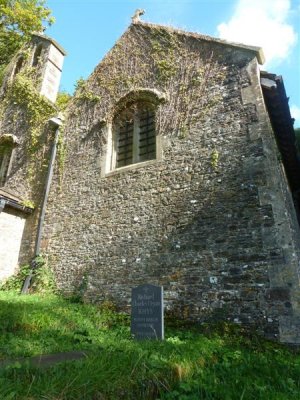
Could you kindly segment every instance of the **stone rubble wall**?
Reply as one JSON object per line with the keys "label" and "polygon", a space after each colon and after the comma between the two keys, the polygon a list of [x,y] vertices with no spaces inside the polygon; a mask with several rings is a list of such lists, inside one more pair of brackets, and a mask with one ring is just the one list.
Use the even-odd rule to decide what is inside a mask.
{"label": "stone rubble wall", "polygon": [[[22,236],[22,240],[16,242],[13,259],[15,264],[11,269],[12,272],[19,266],[29,263],[33,257],[33,253],[40,207],[40,204],[45,186],[45,179],[48,166],[49,152],[53,138],[53,130],[49,130],[49,126],[41,126],[38,135],[38,145],[35,150],[31,144],[32,140],[30,133],[30,125],[28,121],[28,114],[25,105],[9,100],[8,94],[10,85],[14,79],[14,70],[19,57],[23,57],[23,62],[20,74],[32,68],[32,78],[36,83],[36,90],[40,90],[41,81],[48,58],[50,43],[44,40],[34,37],[27,47],[22,48],[7,67],[5,78],[0,89],[0,135],[5,134],[10,134],[17,138],[18,143],[13,150],[10,170],[5,183],[1,189],[21,199],[25,202],[29,202],[34,205],[35,209],[32,215],[23,215],[24,221],[26,216],[26,222]],[[43,43],[43,49],[39,58],[39,61],[33,70],[32,66],[34,51],[40,43]],[[6,228],[0,225],[1,234],[5,231],[6,238],[9,242],[13,242],[16,238],[14,232],[10,235]],[[5,263],[2,256],[0,263]],[[18,100],[22,103],[22,97]]]}
{"label": "stone rubble wall", "polygon": [[[180,74],[168,83],[159,81],[156,65],[142,46],[153,34],[144,27],[137,25],[130,28],[95,70],[87,82],[86,92],[75,98],[69,109],[64,132],[67,150],[63,181],[59,185],[58,170],[53,183],[47,210],[43,240],[43,250],[48,254],[60,289],[69,294],[81,288],[86,300],[97,302],[110,299],[121,308],[129,311],[131,289],[142,282],[164,286],[166,312],[177,317],[200,321],[225,320],[255,326],[268,337],[291,341],[295,339],[292,333],[298,309],[298,273],[297,226],[291,198],[278,156],[275,142],[260,90],[257,63],[253,53],[195,39],[179,37],[179,46],[185,47],[205,65],[210,64],[212,53],[224,77],[218,80],[207,80],[205,91],[191,99],[185,129],[176,128],[177,112],[185,107],[184,97],[187,92],[179,91],[185,82],[184,65]],[[106,176],[102,168],[107,150],[107,124],[119,99],[128,91],[138,87],[154,89],[167,94],[168,100],[158,109],[158,132],[162,155],[161,160],[124,171],[117,171]],[[126,43],[134,43],[135,54],[121,51]],[[204,102],[207,98],[210,105],[203,114]],[[155,31],[151,40],[158,38]],[[142,70],[147,64],[150,71]]]}
{"label": "stone rubble wall", "polygon": [[[19,241],[20,251],[18,251],[19,257],[15,266],[21,266],[30,262],[33,256],[34,246],[39,215],[40,205],[42,199],[45,186],[45,179],[48,166],[49,152],[53,134],[49,130],[42,128],[40,137],[41,145],[34,155],[29,156],[27,145],[30,139],[28,135],[28,127],[24,115],[24,111],[14,104],[7,108],[0,125],[1,132],[9,133],[18,138],[18,145],[13,149],[11,167],[6,181],[2,189],[7,192],[22,199],[25,203],[28,201],[36,207],[31,215],[23,215],[26,220],[21,242]],[[2,234],[2,227],[0,224],[1,232]],[[12,236],[9,240],[14,240]]]}

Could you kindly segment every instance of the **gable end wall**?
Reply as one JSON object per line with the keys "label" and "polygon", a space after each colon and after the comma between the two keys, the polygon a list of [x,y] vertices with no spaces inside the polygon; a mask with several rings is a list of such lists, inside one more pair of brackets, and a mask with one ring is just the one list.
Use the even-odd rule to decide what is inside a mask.
{"label": "gable end wall", "polygon": [[[255,326],[269,337],[290,341],[293,334],[284,333],[284,326],[294,327],[298,310],[298,258],[296,238],[297,232],[291,198],[277,155],[277,150],[259,86],[257,63],[250,53],[196,40],[180,42],[180,46],[190,46],[192,56],[198,53],[204,67],[209,64],[213,52],[220,72],[224,71],[224,80],[208,80],[205,95],[196,93],[192,99],[184,128],[171,124],[179,119],[175,111],[185,106],[184,95],[179,88],[188,83],[182,74],[162,84],[152,70],[141,73],[145,52],[138,52],[141,43],[148,40],[142,27],[133,27],[97,68],[87,83],[88,88],[101,98],[100,102],[76,101],[72,104],[65,130],[68,152],[61,191],[54,183],[49,201],[46,219],[44,251],[48,253],[60,288],[68,294],[81,287],[87,300],[98,302],[108,299],[114,301],[121,309],[129,310],[131,288],[143,283],[164,285],[166,313],[202,322],[223,319]],[[102,122],[117,102],[129,90],[120,84],[120,69],[129,78],[139,76],[137,87],[149,87],[168,94],[168,101],[160,106],[158,117],[162,159],[143,167],[105,176],[101,171],[107,147],[107,131]],[[100,86],[108,71],[117,96],[113,98],[105,85]],[[126,40],[133,37],[136,53],[130,57]],[[204,115],[203,98],[214,100]],[[113,67],[116,53],[119,62]]]}

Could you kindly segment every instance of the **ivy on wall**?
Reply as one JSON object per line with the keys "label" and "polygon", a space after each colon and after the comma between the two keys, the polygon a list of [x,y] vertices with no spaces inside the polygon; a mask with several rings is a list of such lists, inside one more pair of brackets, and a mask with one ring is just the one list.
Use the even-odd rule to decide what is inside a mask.
{"label": "ivy on wall", "polygon": [[30,154],[35,153],[38,148],[41,131],[49,118],[57,112],[56,107],[52,104],[44,97],[39,95],[36,89],[37,85],[34,78],[35,70],[34,68],[28,68],[21,72],[15,77],[13,81],[9,83],[6,96],[9,103],[20,106],[26,112],[26,121],[28,125],[28,131],[30,139],[27,144],[27,149]]}
{"label": "ivy on wall", "polygon": [[[18,120],[22,121],[22,132],[25,136],[24,142],[24,149],[26,152],[28,163],[26,169],[27,176],[30,183],[33,183],[39,170],[47,166],[47,156],[45,156],[45,147],[47,144],[43,133],[49,118],[57,114],[59,110],[56,106],[38,92],[39,83],[36,74],[36,69],[28,66],[21,71],[11,80],[6,84],[5,96],[2,102],[1,109],[2,118],[11,119],[16,123]],[[65,151],[65,146],[61,131],[61,135],[58,146],[58,163],[61,176],[64,163]]]}
{"label": "ivy on wall", "polygon": [[78,101],[82,101],[97,102],[101,100],[101,97],[95,94],[90,90],[88,89],[86,81],[82,78],[81,78],[77,80],[75,90],[76,91],[75,98]]}
{"label": "ivy on wall", "polygon": [[98,66],[87,81],[79,80],[74,99],[81,100],[80,111],[75,102],[70,109],[74,116],[78,116],[78,125],[87,126],[93,123],[94,115],[98,120],[110,118],[115,113],[114,106],[126,93],[143,88],[157,89],[167,94],[168,100],[156,115],[158,131],[165,135],[175,135],[182,139],[190,135],[190,126],[203,120],[221,99],[219,90],[227,74],[226,67],[212,50],[212,46],[199,45],[200,39],[179,33],[175,30],[166,27],[152,26],[141,23],[133,25],[121,38]]}

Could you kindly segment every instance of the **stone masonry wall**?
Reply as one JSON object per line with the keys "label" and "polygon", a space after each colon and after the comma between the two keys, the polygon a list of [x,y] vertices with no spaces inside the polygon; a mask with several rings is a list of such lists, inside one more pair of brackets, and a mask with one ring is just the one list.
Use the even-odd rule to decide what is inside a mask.
{"label": "stone masonry wall", "polygon": [[[44,125],[46,118],[41,122],[37,120],[37,113],[33,115],[35,109],[42,115],[44,107],[47,113],[52,110],[56,114],[55,107],[45,99],[39,101],[38,93],[31,92],[31,85],[26,86],[29,81],[34,89],[40,90],[40,81],[43,74],[49,51],[50,42],[36,38],[17,54],[6,69],[6,75],[0,90],[0,135],[5,134],[13,135],[19,143],[15,146],[12,154],[11,167],[5,183],[2,189],[11,194],[34,206],[34,212],[27,217],[21,241],[17,243],[13,257],[15,264],[11,271],[18,265],[28,264],[32,258],[39,214],[39,209],[45,185],[45,179],[48,166],[49,150],[53,141],[53,131],[48,124]],[[43,45],[43,49],[40,55],[38,64],[32,68],[34,51],[41,41]],[[14,72],[16,65],[21,56],[23,60],[22,67],[16,76]],[[23,80],[16,90],[13,85],[16,80],[21,74]],[[26,102],[30,95],[32,100],[29,106]],[[0,225],[1,233],[6,229]],[[35,127],[31,123],[36,119]],[[33,128],[38,128],[33,134]]]}
{"label": "stone masonry wall", "polygon": [[[129,309],[131,288],[144,282],[163,285],[167,312],[177,316],[200,321],[223,319],[256,326],[269,337],[278,337],[280,317],[292,318],[297,313],[298,257],[295,238],[296,228],[292,203],[276,152],[276,146],[263,102],[255,55],[249,51],[232,48],[173,31],[164,33],[162,28],[152,28],[143,24],[136,24],[129,29],[90,77],[84,90],[79,93],[70,108],[65,130],[67,145],[67,156],[61,189],[53,184],[46,217],[44,251],[48,253],[60,288],[69,294],[86,280],[85,297],[91,301],[111,300],[124,309]],[[158,133],[163,154],[162,159],[144,166],[105,175],[102,168],[108,145],[106,123],[110,119],[118,100],[128,92],[139,87],[154,89],[166,94],[168,100],[159,106],[157,117]],[[173,57],[179,70],[168,70],[169,75],[163,79],[161,66]],[[173,40],[177,41],[172,54],[164,48]],[[195,61],[185,65],[184,51]],[[155,47],[160,56],[169,58],[157,60],[152,52]],[[192,86],[191,81],[199,76],[200,86]],[[143,51],[145,44],[150,46],[147,52]]]}
{"label": "stone masonry wall", "polygon": [[[2,188],[6,192],[23,199],[24,203],[29,202],[35,207],[34,212],[26,217],[26,222],[21,242],[19,242],[21,249],[17,251],[17,255],[16,264],[21,265],[28,264],[32,259],[40,206],[45,185],[45,180],[48,164],[49,150],[53,136],[52,130],[42,128],[40,134],[38,147],[32,154],[28,147],[28,143],[30,140],[24,111],[14,104],[7,108],[5,113],[0,122],[0,133],[4,133],[14,135],[18,140],[18,144],[14,149],[12,155],[11,169],[4,185]],[[2,225],[0,227],[2,232]]]}

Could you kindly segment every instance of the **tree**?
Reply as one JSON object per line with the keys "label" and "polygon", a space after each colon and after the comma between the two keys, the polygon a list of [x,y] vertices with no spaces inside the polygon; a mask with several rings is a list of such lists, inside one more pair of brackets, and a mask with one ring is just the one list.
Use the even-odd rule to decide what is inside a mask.
{"label": "tree", "polygon": [[50,25],[54,22],[54,18],[51,15],[51,10],[45,6],[46,0],[0,0],[0,74],[16,52],[20,49],[25,42],[30,38],[30,34],[35,31],[41,31],[45,23],[46,24]]}

